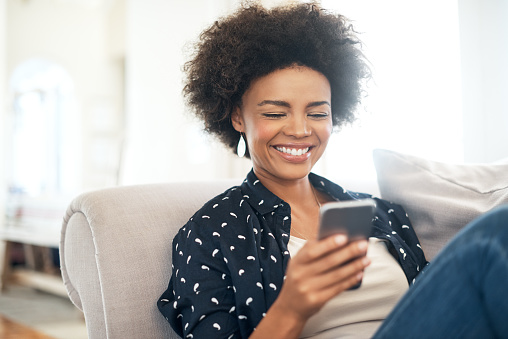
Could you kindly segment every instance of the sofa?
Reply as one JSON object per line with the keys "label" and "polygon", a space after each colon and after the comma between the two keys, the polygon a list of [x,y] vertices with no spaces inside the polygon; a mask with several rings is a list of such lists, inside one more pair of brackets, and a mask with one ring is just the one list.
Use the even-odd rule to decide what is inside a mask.
{"label": "sofa", "polygon": [[[71,202],[64,218],[61,234],[60,251],[61,270],[65,287],[71,300],[84,314],[89,338],[178,338],[156,307],[156,300],[166,288],[171,272],[171,241],[176,232],[202,204],[227,188],[238,184],[240,180],[222,180],[224,181],[152,184],[109,188],[82,194]],[[453,235],[475,217],[501,204],[508,203],[508,163],[464,165],[443,163],[387,150],[374,150],[374,157],[378,187],[373,187],[373,192],[379,192],[381,197],[403,205],[412,221],[428,259],[431,260]],[[338,183],[347,188],[347,183]]]}

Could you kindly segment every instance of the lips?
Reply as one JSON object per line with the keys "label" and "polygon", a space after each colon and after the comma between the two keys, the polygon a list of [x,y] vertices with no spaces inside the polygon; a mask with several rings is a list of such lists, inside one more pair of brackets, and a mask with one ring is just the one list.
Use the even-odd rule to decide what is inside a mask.
{"label": "lips", "polygon": [[293,163],[304,163],[308,161],[311,156],[312,151],[315,147],[309,143],[304,144],[281,144],[272,146],[274,150],[276,150],[280,157],[286,161]]}
{"label": "lips", "polygon": [[289,148],[276,146],[275,148],[280,152],[291,155],[296,156],[300,156],[307,153],[310,149],[310,147],[302,148]]}

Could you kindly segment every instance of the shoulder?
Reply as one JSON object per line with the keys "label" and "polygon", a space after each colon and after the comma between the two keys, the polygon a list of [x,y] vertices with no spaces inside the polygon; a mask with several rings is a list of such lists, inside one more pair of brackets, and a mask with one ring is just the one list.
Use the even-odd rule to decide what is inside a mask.
{"label": "shoulder", "polygon": [[400,223],[409,225],[410,227],[410,222],[408,216],[406,212],[402,206],[393,202],[384,199],[373,197],[376,203],[377,209],[377,215],[387,216],[389,220],[390,219],[397,219]]}
{"label": "shoulder", "polygon": [[190,230],[199,234],[214,232],[218,232],[224,228],[225,224],[229,224],[244,215],[250,213],[249,205],[244,200],[246,199],[240,186],[233,186],[211,199],[192,215],[184,226],[180,230],[179,234],[187,234]]}
{"label": "shoulder", "polygon": [[189,220],[199,223],[200,220],[205,220],[214,217],[230,213],[236,211],[240,206],[241,208],[243,204],[242,200],[244,200],[241,188],[240,186],[233,186],[222,193],[218,195],[211,199],[207,202],[197,211],[194,214]]}

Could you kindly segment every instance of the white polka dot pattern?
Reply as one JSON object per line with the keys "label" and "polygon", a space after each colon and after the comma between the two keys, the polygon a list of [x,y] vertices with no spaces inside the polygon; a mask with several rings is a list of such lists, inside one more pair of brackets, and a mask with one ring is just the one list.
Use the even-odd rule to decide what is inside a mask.
{"label": "white polka dot pattern", "polygon": [[[250,335],[277,297],[283,283],[289,257],[287,246],[290,232],[291,210],[289,205],[266,189],[251,171],[241,186],[231,188],[204,205],[177,234],[173,241],[173,273],[168,288],[158,301],[158,307],[178,334],[185,338],[244,338]],[[373,222],[373,236],[389,240],[410,283],[426,262],[411,225],[404,211],[398,206],[376,198],[378,210]],[[369,195],[350,192],[325,179],[311,173],[309,178],[314,186],[338,200],[366,199]]]}

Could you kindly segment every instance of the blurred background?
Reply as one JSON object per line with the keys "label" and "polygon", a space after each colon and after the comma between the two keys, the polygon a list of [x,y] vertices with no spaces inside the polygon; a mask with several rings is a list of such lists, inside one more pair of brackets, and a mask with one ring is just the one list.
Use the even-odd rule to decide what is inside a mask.
{"label": "blurred background", "polygon": [[[182,66],[192,53],[192,43],[203,29],[239,6],[237,0],[0,0],[0,210],[2,216],[0,234],[8,248],[10,243],[53,248],[57,247],[62,216],[70,200],[81,192],[113,186],[159,182],[243,178],[250,168],[249,160],[238,159],[214,140],[201,132],[201,124],[190,115],[182,99]],[[360,118],[356,124],[335,134],[325,155],[314,170],[340,184],[344,180],[357,183],[356,190],[376,180],[371,157],[372,148],[385,148],[446,162],[491,162],[508,157],[508,3],[504,0],[321,0],[322,6],[348,16],[362,39],[365,53],[371,63],[374,79],[366,87],[368,95],[359,111]],[[283,4],[288,0],[259,1],[267,6]],[[52,261],[57,265],[57,255],[53,253]],[[23,262],[29,261],[25,250]]]}
{"label": "blurred background", "polygon": [[[154,182],[243,177],[250,166],[247,160],[236,158],[201,132],[201,126],[188,112],[182,100],[182,68],[200,31],[237,7],[239,0],[0,0],[0,86],[1,104],[0,125],[3,201],[9,196],[72,196],[82,191],[111,186]],[[375,175],[370,164],[370,149],[387,148],[444,161],[489,162],[507,156],[508,105],[506,95],[508,76],[508,2],[501,0],[445,0],[417,1],[391,0],[321,0],[322,6],[340,12],[352,20],[364,43],[364,51],[372,65],[374,80],[367,85],[368,95],[359,111],[361,119],[355,126],[336,134],[329,151],[316,170],[339,182],[341,177],[353,175],[369,181]],[[263,1],[269,7],[286,1]]]}

